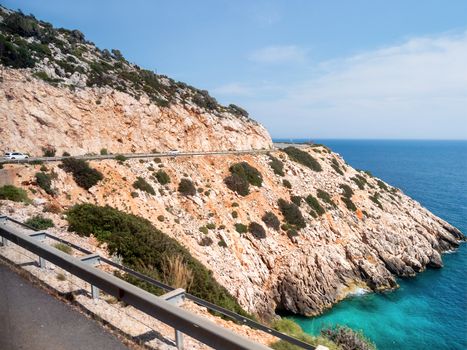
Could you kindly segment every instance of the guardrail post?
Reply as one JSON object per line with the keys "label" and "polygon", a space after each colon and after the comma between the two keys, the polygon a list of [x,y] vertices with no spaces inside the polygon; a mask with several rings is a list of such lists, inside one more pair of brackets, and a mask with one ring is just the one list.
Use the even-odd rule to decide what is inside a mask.
{"label": "guardrail post", "polygon": [[[7,246],[8,244],[8,240],[4,237],[2,235],[1,240],[1,246]],[[6,216],[0,216],[0,224],[6,224],[8,217]]]}
{"label": "guardrail post", "polygon": [[183,333],[175,329],[175,339],[177,350],[183,350]]}
{"label": "guardrail post", "polygon": [[[80,258],[81,261],[87,264],[94,266],[98,265],[100,262],[100,256],[97,254],[90,254]],[[98,299],[99,297],[99,288],[91,284],[91,295],[92,299]]]}
{"label": "guardrail post", "polygon": [[[171,291],[160,296],[159,298],[163,299],[169,302],[178,306],[179,305],[185,300],[185,295],[186,291],[182,288],[178,288]],[[176,329],[174,329],[175,331],[175,338],[176,346],[178,350],[183,350],[184,346],[183,345],[183,333]]]}
{"label": "guardrail post", "polygon": [[[44,241],[46,237],[46,233],[44,232],[34,232],[30,234],[29,235],[29,236],[42,242]],[[46,260],[40,256],[38,256],[39,260],[38,259],[38,264],[41,269],[45,269],[46,267]]]}

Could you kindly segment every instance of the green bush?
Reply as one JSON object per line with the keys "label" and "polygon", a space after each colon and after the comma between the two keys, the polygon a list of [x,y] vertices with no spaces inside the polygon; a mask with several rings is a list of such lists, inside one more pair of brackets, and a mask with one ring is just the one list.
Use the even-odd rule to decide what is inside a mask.
{"label": "green bush", "polygon": [[268,211],[262,216],[262,220],[266,225],[268,227],[272,228],[277,231],[279,230],[280,226],[280,221],[274,213],[270,211]]}
{"label": "green bush", "polygon": [[341,326],[337,325],[337,326],[321,330],[321,335],[326,338],[330,340],[340,347],[344,350],[351,350],[355,349],[362,350],[376,350],[376,346],[372,342],[366,338],[364,336],[361,332],[357,332],[345,326]]}
{"label": "green bush", "polygon": [[322,207],[317,198],[316,198],[310,194],[305,199],[305,200],[312,210],[319,216],[323,215],[325,212],[324,208]]}
{"label": "green bush", "polygon": [[297,196],[293,195],[292,197],[291,195],[291,200],[295,205],[300,206],[303,198],[301,196]]}
{"label": "green bush", "polygon": [[269,155],[270,160],[269,164],[275,174],[280,176],[284,176],[284,169],[283,171],[284,166],[283,162],[277,158],[271,155]]}
{"label": "green bush", "polygon": [[237,232],[241,234],[249,232],[248,231],[248,227],[246,225],[239,223],[237,223],[234,225]]}
{"label": "green bush", "polygon": [[354,175],[356,176],[350,178],[350,180],[351,180],[357,185],[360,190],[362,190],[365,188],[365,184],[367,184],[367,182],[365,178],[359,174]]}
{"label": "green bush", "polygon": [[115,156],[114,159],[120,162],[124,162],[129,159],[123,155],[119,154]]}
{"label": "green bush", "polygon": [[234,210],[235,211],[232,211],[231,215],[233,216],[231,217],[235,219],[238,218],[238,212]]}
{"label": "green bush", "polygon": [[61,243],[55,243],[53,246],[57,249],[67,254],[71,255],[72,251],[72,248],[68,245],[60,242]]}
{"label": "green bush", "polygon": [[[99,241],[107,243],[110,254],[116,254],[121,256],[125,265],[158,280],[163,280],[165,270],[168,259],[178,255],[193,273],[193,281],[187,289],[189,293],[238,313],[248,316],[226,289],[216,281],[209,270],[197,260],[190,255],[189,251],[164,233],[156,228],[146,219],[119,211],[110,207],[101,207],[90,204],[79,204],[68,210],[66,217],[69,223],[69,230],[84,236],[94,234]],[[155,291],[140,281],[137,285]]]}
{"label": "green bush", "polygon": [[350,186],[349,186],[346,184],[340,184],[340,187],[343,191],[343,196],[347,198],[351,198],[354,193]]}
{"label": "green bush", "polygon": [[232,165],[229,169],[231,173],[231,174],[235,174],[248,181],[248,183],[254,186],[261,187],[263,179],[261,173],[255,168],[251,166],[246,162],[240,162],[242,163],[237,163]]}
{"label": "green bush", "polygon": [[199,228],[199,231],[203,233],[204,234],[208,234],[208,232],[209,232],[207,227],[205,226],[203,226]]}
{"label": "green bush", "polygon": [[317,197],[324,201],[325,203],[329,204],[333,207],[336,207],[336,202],[335,204],[328,192],[324,191],[325,190],[318,189],[317,192]]}
{"label": "green bush", "polygon": [[381,209],[383,209],[382,203],[379,201],[380,195],[376,191],[374,195],[370,195],[369,198],[372,201]]}
{"label": "green bush", "polygon": [[162,215],[158,215],[157,218],[159,222],[164,222],[165,221],[165,217]]}
{"label": "green bush", "polygon": [[279,208],[284,217],[285,221],[290,225],[299,229],[306,227],[306,223],[298,206],[293,203],[288,202],[283,199],[279,199],[278,202]]}
{"label": "green bush", "polygon": [[102,148],[100,151],[100,155],[108,155],[108,150],[106,148]]}
{"label": "green bush", "polygon": [[210,230],[214,230],[216,227],[217,226],[213,223],[210,223],[206,224],[206,227]]}
{"label": "green bush", "polygon": [[251,222],[248,227],[248,230],[254,237],[258,239],[262,239],[266,237],[266,232],[263,226],[260,224],[256,222]]}
{"label": "green bush", "polygon": [[62,155],[64,157],[68,157],[72,155],[68,152],[66,151],[64,151]]}
{"label": "green bush", "polygon": [[143,178],[141,177],[137,177],[137,180],[133,183],[133,187],[136,189],[138,189],[146,192],[152,195],[155,195],[155,191],[153,187]]}
{"label": "green bush", "polygon": [[347,208],[348,209],[352,211],[356,211],[357,209],[355,205],[352,200],[348,197],[341,197],[342,200],[345,204]]}
{"label": "green bush", "polygon": [[282,183],[284,187],[289,188],[287,189],[292,189],[292,185],[291,185],[290,181],[286,180],[288,179],[283,179]]}
{"label": "green bush", "polygon": [[25,221],[25,225],[26,224],[37,230],[43,230],[55,226],[52,220],[47,218],[45,218],[41,215],[36,215],[32,217]]}
{"label": "green bush", "polygon": [[232,175],[226,177],[224,180],[225,185],[231,190],[242,196],[246,196],[250,193],[249,188],[249,184],[247,180],[243,178],[236,174],[232,174]]}
{"label": "green bush", "polygon": [[341,175],[344,175],[344,172],[342,171],[338,162],[335,158],[332,158],[331,165],[331,166],[334,170],[337,173]]}
{"label": "green bush", "polygon": [[0,188],[0,199],[13,201],[18,202],[30,203],[31,201],[28,197],[26,191],[20,188],[16,187],[12,185],[5,185],[1,187]]}
{"label": "green bush", "polygon": [[164,171],[165,170],[160,169],[154,174],[154,175],[157,180],[161,185],[165,185],[171,182],[169,175]]}
{"label": "green bush", "polygon": [[27,43],[21,44],[13,43],[10,39],[0,34],[0,61],[3,65],[8,66],[14,68],[27,68],[35,66],[35,60],[32,56],[32,52],[28,48]]}
{"label": "green bush", "polygon": [[290,146],[283,149],[283,151],[293,160],[309,168],[314,171],[318,171],[316,172],[322,171],[322,168],[318,161],[306,151],[303,151],[295,147]]}
{"label": "green bush", "polygon": [[50,195],[54,195],[55,193],[51,186],[52,186],[52,177],[51,175],[44,172],[39,172],[35,174],[35,176],[36,182],[38,186],[42,188],[46,193]]}
{"label": "green bush", "polygon": [[[331,350],[343,350],[333,342],[321,336],[314,337],[305,333],[299,325],[295,322],[288,319],[282,318],[277,320],[272,324],[272,328],[280,332],[288,335],[298,339],[313,346],[323,345],[327,347]],[[272,344],[271,348],[275,350],[300,350],[304,348],[292,344],[284,340],[280,340]],[[352,350],[358,350],[357,348]]]}
{"label": "green bush", "polygon": [[180,182],[178,188],[178,190],[182,195],[187,196],[194,196],[196,193],[196,189],[192,181],[186,178],[182,178]]}
{"label": "green bush", "polygon": [[81,159],[70,158],[62,159],[62,169],[67,172],[72,174],[75,181],[77,185],[87,190],[89,190],[93,186],[103,179],[103,175],[95,169],[91,168],[87,162]]}
{"label": "green bush", "polygon": [[389,189],[386,184],[382,181],[381,180],[377,180],[377,184],[381,189],[385,191],[389,191]]}

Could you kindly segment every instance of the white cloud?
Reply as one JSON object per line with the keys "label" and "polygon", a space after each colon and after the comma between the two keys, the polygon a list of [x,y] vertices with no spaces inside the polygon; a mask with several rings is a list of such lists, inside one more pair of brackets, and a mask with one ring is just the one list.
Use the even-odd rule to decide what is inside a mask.
{"label": "white cloud", "polygon": [[283,46],[271,46],[262,48],[257,50],[253,52],[248,56],[249,60],[259,63],[273,64],[294,63],[305,62],[306,60],[307,50],[294,45],[287,45]]}
{"label": "white cloud", "polygon": [[[252,115],[264,123],[275,136],[346,137],[429,138],[460,138],[467,139],[467,32],[459,34],[446,34],[441,36],[414,38],[400,44],[359,54],[351,57],[325,62],[313,69],[313,76],[284,85],[277,83],[280,98],[270,99],[267,94],[262,95],[261,85],[249,88],[256,92],[256,98],[244,103]],[[285,60],[294,54],[276,54],[276,60]],[[267,50],[257,55],[257,59],[268,60]]]}

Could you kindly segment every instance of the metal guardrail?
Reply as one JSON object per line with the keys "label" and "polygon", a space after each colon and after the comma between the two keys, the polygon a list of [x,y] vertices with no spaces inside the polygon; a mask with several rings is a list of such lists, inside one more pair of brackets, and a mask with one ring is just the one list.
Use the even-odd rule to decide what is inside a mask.
{"label": "metal guardrail", "polygon": [[23,159],[12,160],[8,159],[0,158],[0,163],[4,164],[13,163],[11,164],[20,163],[49,162],[61,161],[67,158],[73,158],[85,160],[96,160],[115,159],[116,156],[123,156],[126,158],[143,158],[166,157],[180,157],[203,156],[239,154],[248,154],[267,153],[275,150],[274,148],[272,149],[244,150],[232,151],[213,151],[185,152],[173,153],[169,152],[157,153],[137,153],[121,154],[95,155],[60,156],[48,157],[34,157]]}
{"label": "metal guardrail", "polygon": [[[92,295],[95,299],[98,295],[98,288],[173,327],[176,331],[176,340],[178,345],[183,343],[181,332],[184,333],[212,347],[220,349],[269,349],[268,347],[252,342],[205,319],[181,309],[164,300],[164,296],[158,297],[94,267],[82,260],[96,259],[163,290],[170,293],[178,291],[172,287],[104,257],[101,257],[82,247],[45,232],[38,232],[33,228],[19,221],[7,216],[0,216],[0,233],[3,245],[10,241],[38,255],[40,267],[45,266],[45,259],[91,284]],[[197,304],[255,329],[263,331],[306,350],[314,350],[315,347],[290,336],[277,331],[264,325],[188,293],[184,293],[184,298],[192,301]],[[80,252],[86,254],[84,258],[78,259],[38,241],[37,238],[43,236],[67,245]],[[30,236],[5,225],[1,225],[1,221],[5,222],[10,221],[33,231]],[[169,310],[164,303],[160,304],[161,300],[170,305]],[[154,299],[158,302],[153,305]]]}

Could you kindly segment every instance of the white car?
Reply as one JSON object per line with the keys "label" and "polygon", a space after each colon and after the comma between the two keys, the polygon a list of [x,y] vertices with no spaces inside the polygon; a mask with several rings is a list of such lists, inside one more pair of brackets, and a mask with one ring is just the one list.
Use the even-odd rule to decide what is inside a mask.
{"label": "white car", "polygon": [[4,157],[5,159],[16,160],[26,159],[30,157],[26,154],[18,152],[8,152],[4,154]]}
{"label": "white car", "polygon": [[169,151],[168,154],[171,155],[176,155],[180,154],[180,151],[176,149],[173,149]]}

